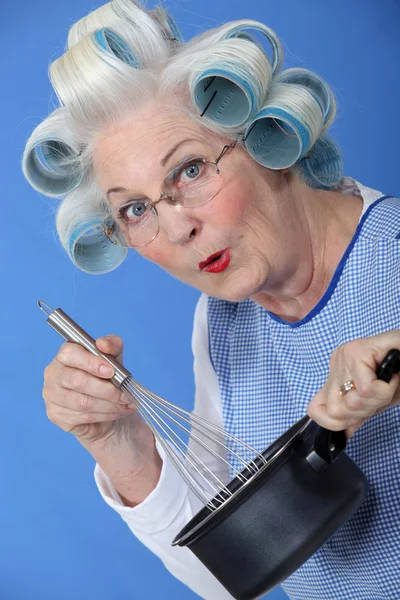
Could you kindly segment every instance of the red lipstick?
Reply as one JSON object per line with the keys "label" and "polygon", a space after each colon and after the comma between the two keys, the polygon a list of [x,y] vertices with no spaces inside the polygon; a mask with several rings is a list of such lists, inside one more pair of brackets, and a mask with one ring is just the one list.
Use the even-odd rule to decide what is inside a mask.
{"label": "red lipstick", "polygon": [[231,257],[229,248],[227,248],[214,254],[210,256],[204,261],[199,263],[199,270],[212,273],[219,273],[225,270],[229,266]]}

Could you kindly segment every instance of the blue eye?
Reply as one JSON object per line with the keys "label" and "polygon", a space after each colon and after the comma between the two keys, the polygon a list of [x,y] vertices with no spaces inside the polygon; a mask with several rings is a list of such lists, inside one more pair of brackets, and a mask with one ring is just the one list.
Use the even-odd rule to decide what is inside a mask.
{"label": "blue eye", "polygon": [[128,221],[136,221],[142,217],[147,211],[148,207],[148,203],[143,200],[139,200],[136,202],[131,202],[122,207],[118,211],[118,218]]}
{"label": "blue eye", "polygon": [[138,201],[131,204],[125,208],[122,212],[122,216],[130,220],[134,220],[139,218],[143,216],[147,209],[147,203],[143,201]]}
{"label": "blue eye", "polygon": [[200,169],[198,164],[192,164],[184,168],[183,173],[185,173],[186,174],[188,178],[193,179],[197,177],[200,172]]}

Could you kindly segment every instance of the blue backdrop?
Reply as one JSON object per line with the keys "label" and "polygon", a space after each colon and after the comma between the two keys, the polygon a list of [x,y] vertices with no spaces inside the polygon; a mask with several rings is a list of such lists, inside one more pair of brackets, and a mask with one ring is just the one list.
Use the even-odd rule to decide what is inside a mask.
{"label": "blue backdrop", "polygon": [[[189,410],[193,400],[192,360],[190,346],[192,315],[198,294],[132,253],[117,271],[102,277],[83,275],[72,266],[56,238],[53,219],[56,203],[34,192],[21,176],[20,159],[28,134],[52,109],[50,85],[47,76],[48,64],[63,48],[69,26],[98,4],[97,0],[70,0],[58,3],[52,0],[20,1],[3,0],[1,86],[2,145],[1,160],[3,208],[0,240],[2,293],[0,297],[1,310],[2,422],[0,441],[1,470],[0,505],[0,600],[119,600],[169,598],[189,600],[197,596],[169,575],[160,562],[134,538],[119,517],[102,502],[93,483],[93,460],[72,437],[48,422],[41,396],[43,369],[54,356],[62,340],[48,327],[35,302],[41,298],[56,308],[60,306],[94,336],[118,332],[126,341],[125,363],[143,384]],[[339,114],[330,132],[343,148],[346,174],[387,194],[400,195],[398,138],[399,79],[398,75],[400,10],[398,0],[337,0],[333,2],[286,0],[279,1],[243,0],[171,0],[167,6],[176,19],[186,39],[208,27],[241,17],[263,21],[278,33],[286,49],[286,66],[302,66],[320,73],[330,82],[338,98]],[[287,598],[279,588],[267,597],[272,600]]]}

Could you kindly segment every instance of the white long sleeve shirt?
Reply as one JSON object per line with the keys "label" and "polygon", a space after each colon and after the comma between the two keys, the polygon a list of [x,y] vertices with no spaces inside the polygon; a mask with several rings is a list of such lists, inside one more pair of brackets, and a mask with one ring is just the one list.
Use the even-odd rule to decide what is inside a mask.
{"label": "white long sleeve shirt", "polygon": [[[161,559],[167,569],[177,578],[205,600],[229,600],[231,596],[188,548],[172,547],[171,542],[177,534],[201,508],[201,503],[188,487],[169,460],[161,446],[157,443],[157,448],[163,463],[161,475],[158,485],[148,497],[139,505],[133,508],[124,506],[119,496],[107,476],[97,464],[95,471],[95,478],[99,491],[106,503],[120,515],[135,536],[148,548]],[[218,426],[223,427],[221,399],[217,377],[210,359],[209,352],[207,313],[207,298],[204,294],[200,297],[195,313],[192,346],[194,357],[194,370],[196,391],[194,413]],[[382,196],[381,192],[367,188],[350,178],[345,178],[335,191],[359,196],[364,200],[363,214],[371,203]],[[218,463],[198,446],[196,453],[208,464],[213,472],[219,471],[219,477],[224,481],[229,480],[228,469]]]}

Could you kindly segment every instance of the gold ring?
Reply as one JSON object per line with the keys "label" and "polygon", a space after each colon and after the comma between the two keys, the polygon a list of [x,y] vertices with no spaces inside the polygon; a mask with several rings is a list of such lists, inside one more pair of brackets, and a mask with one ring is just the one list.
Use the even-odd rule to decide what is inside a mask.
{"label": "gold ring", "polygon": [[340,395],[343,396],[348,392],[352,390],[355,390],[356,388],[355,384],[353,380],[349,380],[345,382],[340,386],[339,391]]}

